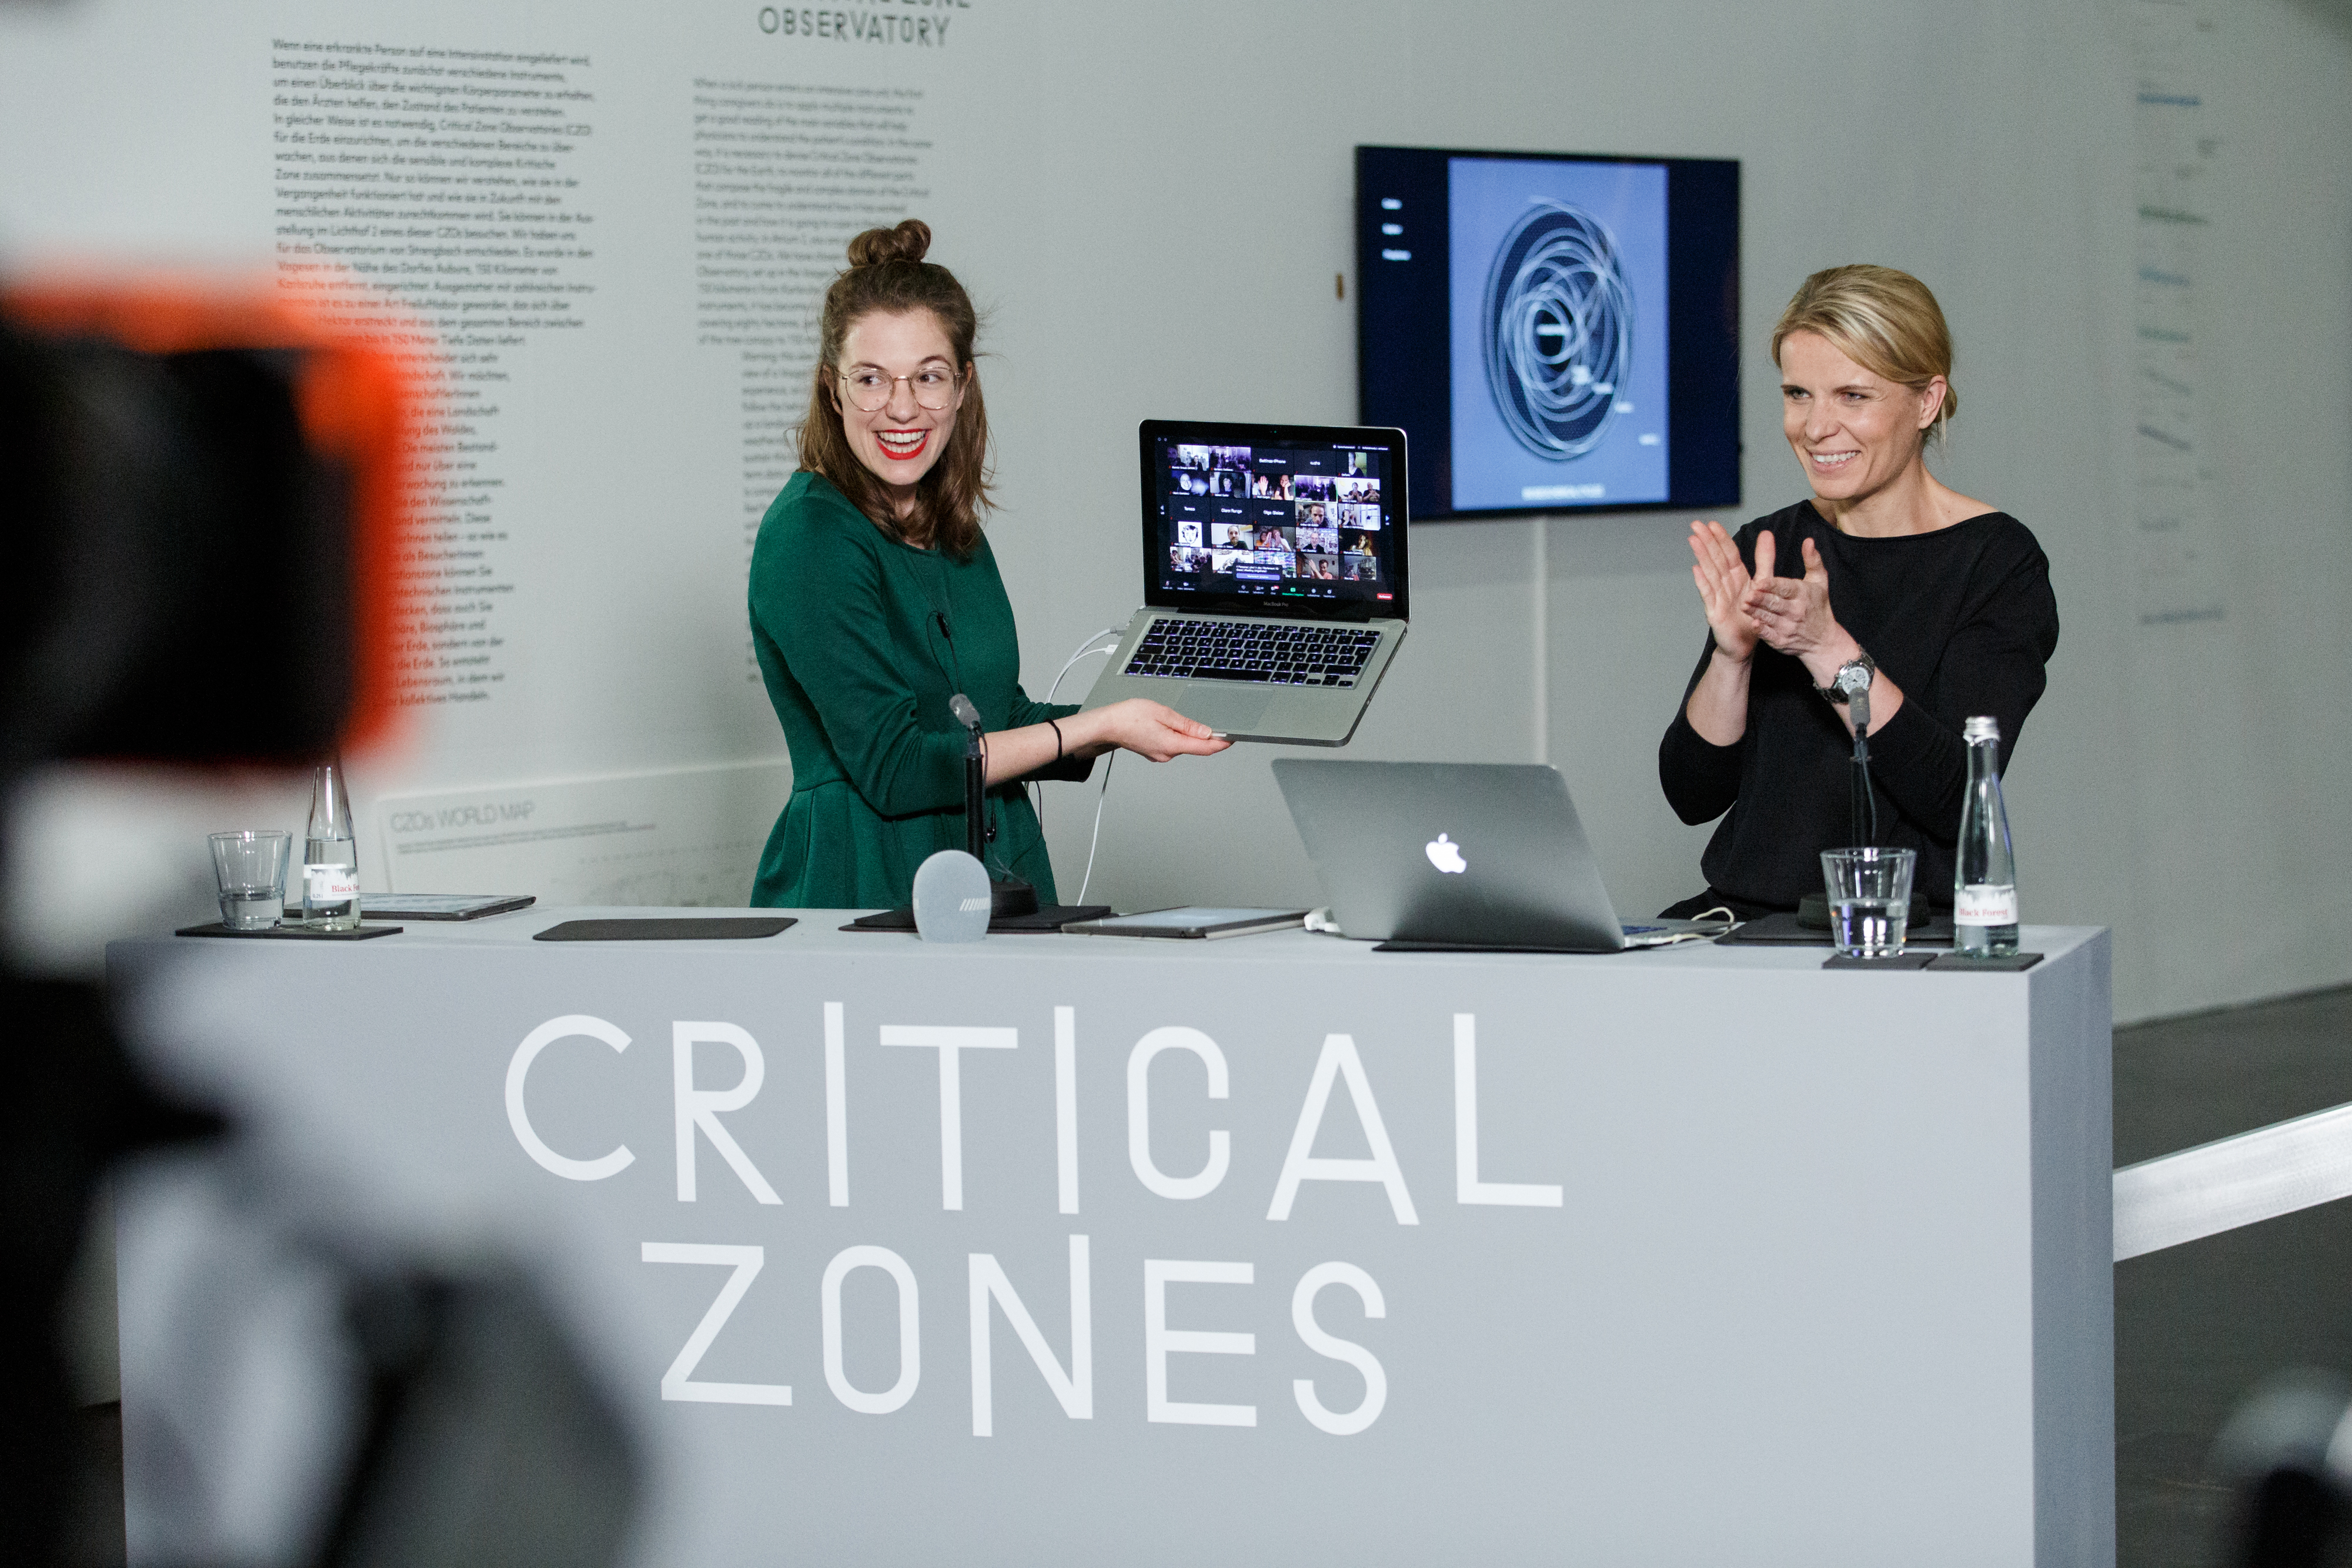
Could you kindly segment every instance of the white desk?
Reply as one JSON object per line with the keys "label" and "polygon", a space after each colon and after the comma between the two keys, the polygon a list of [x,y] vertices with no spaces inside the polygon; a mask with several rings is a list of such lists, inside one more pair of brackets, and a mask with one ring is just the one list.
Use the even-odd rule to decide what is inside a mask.
{"label": "white desk", "polygon": [[[1601,957],[1398,955],[1297,932],[1204,944],[1003,936],[964,949],[837,930],[831,913],[762,942],[570,945],[529,940],[557,919],[654,911],[541,910],[354,944],[167,939],[119,945],[112,964],[150,999],[151,1057],[173,1079],[229,1102],[272,1155],[388,1233],[491,1238],[536,1260],[656,1459],[641,1561],[670,1567],[788,1562],[1031,1563],[2112,1563],[2114,1542],[2108,944],[2104,931],[2028,928],[2047,961],[2025,974],[1822,972],[1821,951],[1706,946]],[[163,1293],[154,1217],[171,1212],[161,1178],[131,1188],[121,1257],[128,1427],[140,1431]],[[731,1248],[761,1267],[698,1364],[663,1380],[733,1271],[661,1259],[680,1244]],[[1073,1259],[1083,1257],[1091,1355],[1073,1355]],[[1007,1320],[1006,1292],[1031,1317],[1053,1381]],[[729,1109],[749,1045],[760,1064],[757,1094]],[[983,1321],[992,1348],[983,1401],[971,1348]]]}

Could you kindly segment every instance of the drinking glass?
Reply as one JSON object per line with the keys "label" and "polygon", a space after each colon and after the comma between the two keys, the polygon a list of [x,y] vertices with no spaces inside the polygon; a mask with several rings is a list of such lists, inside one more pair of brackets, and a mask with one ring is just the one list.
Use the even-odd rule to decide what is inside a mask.
{"label": "drinking glass", "polygon": [[209,841],[215,870],[223,924],[233,932],[264,931],[277,925],[282,918],[284,881],[289,860],[290,834],[283,831],[247,831],[211,833]]}
{"label": "drinking glass", "polygon": [[1909,849],[1863,847],[1825,851],[1821,853],[1834,945],[1840,953],[1867,958],[1900,954],[1904,946],[1916,865],[1916,852]]}

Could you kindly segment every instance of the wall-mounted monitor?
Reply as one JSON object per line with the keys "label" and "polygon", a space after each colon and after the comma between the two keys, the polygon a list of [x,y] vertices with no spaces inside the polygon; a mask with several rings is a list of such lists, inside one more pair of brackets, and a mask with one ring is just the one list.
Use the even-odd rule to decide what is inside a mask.
{"label": "wall-mounted monitor", "polygon": [[1357,147],[1360,414],[1363,424],[1402,427],[1411,438],[1409,497],[1414,518],[1725,506],[1739,502],[1738,296],[1739,164],[1735,161]]}

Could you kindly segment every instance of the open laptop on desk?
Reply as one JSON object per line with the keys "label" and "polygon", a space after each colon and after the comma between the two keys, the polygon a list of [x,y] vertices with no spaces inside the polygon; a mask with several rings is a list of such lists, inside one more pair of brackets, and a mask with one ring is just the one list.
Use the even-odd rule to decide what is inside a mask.
{"label": "open laptop on desk", "polygon": [[1084,705],[1090,709],[1139,695],[1154,699],[1235,739],[1337,746],[1348,742],[1408,626],[1406,441],[1402,430],[1145,421],[1139,428],[1145,604],[1133,617]]}
{"label": "open laptop on desk", "polygon": [[1272,764],[1276,778],[1341,928],[1350,937],[1382,938],[1390,947],[1477,951],[1608,952],[1686,941],[1725,933],[1729,922],[1653,921],[1626,925],[1618,921],[1563,779],[1549,766],[1400,763],[1283,758]]}

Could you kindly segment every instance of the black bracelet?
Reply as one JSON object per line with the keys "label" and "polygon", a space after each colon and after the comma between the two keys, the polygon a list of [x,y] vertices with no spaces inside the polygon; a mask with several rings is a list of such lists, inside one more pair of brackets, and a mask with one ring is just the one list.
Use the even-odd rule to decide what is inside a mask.
{"label": "black bracelet", "polygon": [[1055,721],[1050,718],[1047,721],[1050,727],[1054,728],[1057,738],[1056,762],[1062,760],[1065,755],[1065,745],[1064,738]]}

